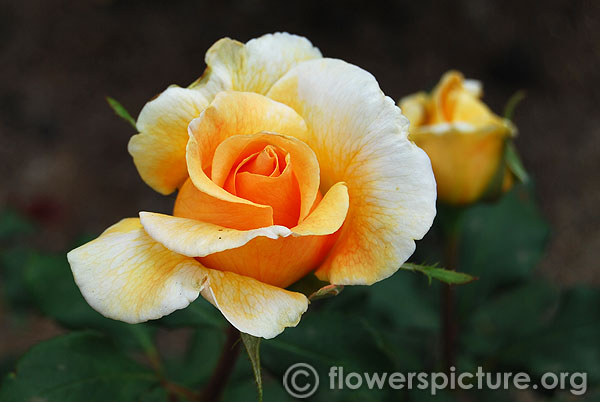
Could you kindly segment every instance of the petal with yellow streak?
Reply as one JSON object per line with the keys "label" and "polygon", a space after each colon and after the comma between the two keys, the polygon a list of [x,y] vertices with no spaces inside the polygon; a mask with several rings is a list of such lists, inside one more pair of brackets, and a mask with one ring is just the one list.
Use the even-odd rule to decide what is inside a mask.
{"label": "petal with yellow streak", "polygon": [[191,219],[171,216],[158,213],[146,212],[140,212],[140,220],[146,231],[152,238],[174,252],[191,257],[201,257],[218,252],[239,247],[260,236],[272,239],[289,236],[293,233],[287,227],[275,225],[251,230],[237,230]]}
{"label": "petal with yellow streak", "polygon": [[300,224],[292,229],[292,236],[276,239],[271,239],[264,237],[256,237],[243,246],[208,255],[199,259],[205,266],[249,276],[274,286],[287,287],[314,270],[324,259],[336,240],[338,231],[344,221],[348,208],[348,196],[347,189],[344,183],[338,183],[332,187],[310,215]]}
{"label": "petal with yellow streak", "polygon": [[[316,199],[320,181],[319,165],[313,150],[297,138],[291,136],[264,132],[248,135],[235,135],[224,140],[217,148],[214,154],[212,169],[212,181],[222,187],[225,183],[227,176],[245,150],[252,146],[262,149],[267,145],[274,145],[288,152],[293,166],[293,172],[298,182],[301,197],[299,221],[303,220],[308,214]],[[305,130],[295,130],[290,135],[304,135]]]}
{"label": "petal with yellow streak", "polygon": [[155,240],[174,252],[191,257],[202,257],[222,251],[240,247],[257,237],[265,237],[271,239],[276,239],[292,235],[297,236],[328,235],[337,231],[343,224],[348,208],[348,193],[345,183],[336,183],[325,196],[305,221],[291,230],[283,226],[276,225],[250,230],[237,230],[197,220],[149,212],[140,212],[140,220],[147,233]]}
{"label": "petal with yellow streak", "polygon": [[231,194],[211,180],[206,173],[211,168],[215,152],[221,143],[232,136],[254,134],[264,131],[278,133],[298,138],[305,135],[306,125],[302,118],[290,107],[254,93],[238,92],[220,92],[209,107],[205,109],[199,118],[193,120],[189,126],[189,138],[186,155],[189,174],[197,189],[211,196],[224,201],[257,205],[249,201]]}
{"label": "petal with yellow streak", "polygon": [[287,327],[295,327],[300,320],[301,316],[308,308],[308,299],[303,294],[289,291],[263,283],[255,279],[229,272],[223,272],[215,270],[209,270],[208,279],[201,295],[218,308],[227,320],[240,331],[254,336],[269,339],[278,335]]}
{"label": "petal with yellow streak", "polygon": [[205,58],[207,69],[201,78],[190,87],[201,91],[210,97],[214,97],[218,92],[230,90],[253,92],[261,94],[265,94],[276,81],[295,65],[304,61],[322,57],[320,51],[309,42],[306,38],[286,33],[265,34],[244,44],[229,38],[224,38],[216,42],[207,52]]}
{"label": "petal with yellow streak", "polygon": [[297,226],[292,229],[294,236],[323,235],[328,235],[337,231],[343,224],[348,213],[349,203],[348,189],[345,183],[340,182],[332,186],[312,212],[308,216],[308,217]]}
{"label": "petal with yellow streak", "polygon": [[321,171],[321,192],[339,181],[347,183],[349,198],[349,210],[338,240],[317,273],[322,278],[336,284],[371,284],[390,276],[405,262],[415,249],[414,239],[420,239],[429,229],[435,215],[436,188],[429,158],[423,151],[407,139],[408,120],[403,116],[392,100],[384,95],[373,76],[364,70],[339,60],[322,59],[304,62],[292,69],[273,86],[267,95],[275,100],[289,105],[303,117],[308,127],[307,135],[299,138],[310,146],[317,156]]}
{"label": "petal with yellow streak", "polygon": [[188,139],[188,125],[192,119],[196,118],[208,104],[206,97],[198,91],[172,86],[165,90],[155,99],[147,103],[140,113],[136,125],[140,133],[131,137],[128,146],[128,150],[141,177],[152,188],[162,194],[169,194],[182,185],[188,176],[185,155],[186,146]]}
{"label": "petal with yellow streak", "polygon": [[87,302],[96,310],[106,317],[132,323],[137,323],[152,319],[156,319],[187,306],[197,298],[207,277],[207,270],[196,260],[172,252],[149,237],[136,217],[123,220],[112,226],[94,240],[69,252],[67,256],[76,282]]}
{"label": "petal with yellow streak", "polygon": [[254,204],[238,203],[231,203],[211,196],[196,189],[189,177],[179,191],[176,198],[173,215],[180,217],[193,219],[210,223],[217,225],[240,230],[249,230],[273,225],[273,210],[271,206]]}

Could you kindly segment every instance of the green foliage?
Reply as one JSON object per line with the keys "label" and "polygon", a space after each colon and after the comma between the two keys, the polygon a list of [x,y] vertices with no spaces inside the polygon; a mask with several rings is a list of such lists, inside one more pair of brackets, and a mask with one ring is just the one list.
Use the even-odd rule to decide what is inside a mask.
{"label": "green foliage", "polygon": [[137,131],[136,122],[130,114],[118,101],[113,98],[106,96],[106,100],[110,106],[114,111],[117,115],[126,121]]}
{"label": "green foliage", "polygon": [[126,348],[135,347],[144,349],[148,347],[148,340],[151,336],[152,328],[145,324],[130,325],[123,322],[107,319],[91,308],[83,298],[73,279],[70,268],[64,255],[45,255],[33,252],[26,261],[24,269],[25,281],[30,296],[43,313],[53,318],[64,327],[74,329],[94,329],[109,335],[117,342]]}
{"label": "green foliage", "polygon": [[517,106],[524,100],[526,96],[526,92],[523,90],[519,90],[512,95],[510,99],[506,103],[503,115],[505,119],[512,120]]}
{"label": "green foliage", "polygon": [[18,312],[28,309],[31,305],[26,293],[23,291],[25,284],[22,272],[22,262],[29,256],[29,249],[21,244],[23,239],[34,232],[35,226],[29,221],[12,210],[0,211],[0,294],[4,303],[8,305],[13,312]]}
{"label": "green foliage", "polygon": [[442,282],[453,285],[460,285],[467,284],[476,280],[476,277],[463,273],[445,269],[434,266],[421,265],[412,263],[405,263],[399,268],[404,270],[420,272],[427,276],[430,284],[431,284],[432,279],[436,279]]}
{"label": "green foliage", "polygon": [[262,402],[263,398],[263,389],[261,369],[260,352],[260,345],[261,339],[245,333],[241,333],[241,339],[245,347],[247,353],[250,360],[256,384],[257,390],[257,398],[258,402]]}
{"label": "green foliage", "polygon": [[4,241],[9,240],[15,237],[31,234],[35,230],[35,226],[31,222],[12,210],[8,209],[0,212],[0,241]]}
{"label": "green foliage", "polygon": [[517,178],[520,182],[525,183],[529,180],[529,176],[526,171],[520,157],[512,140],[508,140],[505,146],[505,162],[510,170]]}
{"label": "green foliage", "polygon": [[458,270],[480,278],[476,283],[461,288],[459,294],[459,308],[463,316],[468,316],[473,307],[488,299],[496,291],[518,281],[525,280],[532,275],[533,269],[542,257],[549,234],[549,229],[536,206],[532,195],[531,186],[517,186],[495,204],[480,204],[466,210],[461,217],[461,236],[459,242],[458,258],[459,262]]}
{"label": "green foliage", "polygon": [[[293,401],[281,384],[285,371],[296,362],[308,363],[317,369],[321,384],[311,401],[446,401],[469,400],[503,401],[521,398],[512,391],[468,391],[464,396],[445,390],[434,397],[426,390],[329,389],[329,367],[340,366],[346,372],[373,373],[426,371],[441,371],[441,291],[445,283],[468,284],[456,287],[459,334],[458,371],[475,370],[478,365],[491,372],[526,371],[536,380],[546,371],[587,372],[591,398],[600,382],[600,291],[587,286],[561,290],[536,276],[533,270],[543,254],[550,231],[534,202],[532,185],[519,185],[494,204],[482,204],[461,210],[440,209],[434,228],[419,245],[414,260],[427,262],[426,266],[407,262],[394,276],[368,287],[347,286],[340,295],[340,288],[323,282],[310,275],[289,288],[311,297],[310,307],[296,328],[289,328],[274,339],[264,340],[241,335],[251,361],[239,358],[222,397],[223,402],[252,401],[258,383],[259,401]],[[50,255],[31,250],[26,241],[32,226],[25,220],[9,213],[0,220],[0,240],[5,246],[0,254],[3,300],[14,310],[36,309],[73,332],[36,345],[17,362],[16,369],[2,380],[0,401],[38,401],[120,400],[161,401],[195,398],[211,377],[225,343],[226,322],[212,305],[200,298],[184,309],[147,324],[129,325],[104,318],[88,306],[76,286],[64,254]],[[183,330],[189,339],[179,353],[165,353],[155,346],[155,334]],[[438,268],[444,254],[443,235],[456,234],[457,272]],[[543,398],[549,401],[568,401],[570,396],[558,392]]]}
{"label": "green foliage", "polygon": [[123,356],[107,338],[92,332],[74,332],[39,344],[26,353],[17,365],[16,372],[9,375],[4,379],[0,392],[0,400],[7,402],[38,401],[57,402],[104,401],[130,401],[138,399],[159,385],[157,377],[149,370]]}

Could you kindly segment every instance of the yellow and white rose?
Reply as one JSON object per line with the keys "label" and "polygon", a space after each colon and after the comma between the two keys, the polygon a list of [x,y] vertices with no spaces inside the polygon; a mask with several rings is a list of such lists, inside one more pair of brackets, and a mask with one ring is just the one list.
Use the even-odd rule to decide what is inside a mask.
{"label": "yellow and white rose", "polygon": [[188,88],[171,86],[143,107],[136,124],[140,133],[131,138],[128,149],[143,180],[159,193],[168,194],[178,190],[173,216],[148,212],[117,222],[94,240],[67,254],[76,282],[90,305],[107,317],[133,323],[155,319],[187,306],[200,294],[220,310],[226,319],[240,331],[268,339],[297,324],[309,305],[305,295],[284,289],[312,271],[321,279],[338,285],[372,284],[393,274],[415,250],[415,241],[427,233],[435,215],[436,186],[429,159],[423,151],[407,139],[408,122],[394,102],[383,94],[372,74],[341,60],[322,58],[320,51],[304,38],[279,32],[243,43],[226,38],[218,41],[207,51],[205,74]]}

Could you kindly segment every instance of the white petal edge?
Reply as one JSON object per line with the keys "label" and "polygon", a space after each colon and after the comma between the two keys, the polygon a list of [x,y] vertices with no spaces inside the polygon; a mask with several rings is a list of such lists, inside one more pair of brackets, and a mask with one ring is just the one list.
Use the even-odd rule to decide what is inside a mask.
{"label": "white petal edge", "polygon": [[186,147],[188,139],[188,124],[195,118],[208,106],[208,100],[201,92],[175,86],[171,86],[164,91],[155,99],[147,103],[140,112],[136,125],[140,133],[131,137],[128,146],[128,150],[141,177],[154,190],[164,195],[170,194],[183,184],[188,177],[186,159]]}
{"label": "white petal edge", "polygon": [[131,323],[136,323],[159,318],[176,310],[184,308],[197,298],[207,277],[206,269],[196,260],[172,252],[148,236],[137,218],[127,218],[109,228],[96,239],[69,252],[67,256],[76,283],[87,302],[97,311],[106,317]]}
{"label": "white petal edge", "polygon": [[141,223],[146,231],[153,239],[172,251],[190,257],[204,257],[211,254],[240,247],[257,237],[266,237],[272,239],[291,236],[328,235],[334,233],[343,225],[348,209],[348,192],[344,183],[337,183],[328,192],[315,209],[302,223],[291,229],[284,226],[274,225],[256,229],[246,230],[233,229],[193,219],[178,217],[157,213],[143,211],[139,213]]}
{"label": "white petal edge", "polygon": [[415,249],[415,240],[422,238],[429,229],[435,216],[436,186],[430,162],[425,152],[407,139],[408,121],[390,98],[385,96],[372,75],[356,66],[334,59],[321,59],[304,62],[292,69],[273,86],[267,96],[290,106],[304,118],[309,128],[308,138],[302,138],[317,154],[321,170],[322,192],[337,182],[344,181],[348,187],[350,206],[344,226],[334,248],[316,274],[334,284],[371,284],[390,276],[408,259]]}
{"label": "white petal edge", "polygon": [[254,279],[229,272],[210,270],[209,277],[206,285],[202,292],[202,296],[218,308],[227,320],[240,331],[254,336],[269,339],[278,335],[287,327],[293,327],[297,325],[302,315],[308,309],[308,299],[303,294],[268,285]]}
{"label": "white petal edge", "polygon": [[140,220],[146,231],[152,238],[174,252],[191,257],[203,257],[218,252],[242,246],[257,237],[262,236],[272,239],[289,236],[293,233],[284,226],[275,225],[246,231],[233,229],[191,219],[150,212],[140,212]]}
{"label": "white petal edge", "polygon": [[303,37],[287,33],[278,32],[271,34],[267,34],[249,41],[245,44],[229,38],[219,39],[207,52],[205,58],[207,68],[203,76],[189,87],[201,91],[208,96],[216,96],[217,92],[229,90],[244,91],[265,94],[275,82],[294,66],[304,61],[322,57],[321,53],[318,48],[314,47],[309,40]]}

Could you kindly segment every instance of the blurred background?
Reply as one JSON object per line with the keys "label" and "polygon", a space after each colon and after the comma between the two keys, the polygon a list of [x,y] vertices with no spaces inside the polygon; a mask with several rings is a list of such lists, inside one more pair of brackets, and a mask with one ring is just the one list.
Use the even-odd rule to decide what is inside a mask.
{"label": "blurred background", "polygon": [[[519,105],[514,118],[520,132],[516,142],[525,166],[535,181],[534,193],[552,230],[547,251],[535,270],[559,288],[582,283],[600,285],[600,183],[600,1],[504,1],[464,0],[297,2],[251,0],[239,1],[161,1],[107,0],[87,1],[11,0],[0,2],[0,208],[13,210],[37,224],[32,246],[50,252],[61,252],[73,245],[74,239],[84,233],[95,234],[125,216],[136,216],[139,210],[169,212],[174,198],[162,197],[141,182],[125,146],[133,132],[107,105],[104,96],[116,97],[135,117],[145,102],[172,84],[187,86],[203,73],[205,51],[220,37],[228,36],[244,42],[268,32],[285,31],[305,36],[328,57],[340,58],[368,70],[377,78],[383,91],[395,100],[417,91],[431,89],[446,70],[455,69],[484,83],[484,101],[499,115],[508,99],[519,89],[527,90],[527,98]],[[63,331],[58,324],[33,312],[24,324],[15,324],[0,298],[0,357],[4,354],[19,355],[31,345]]]}

